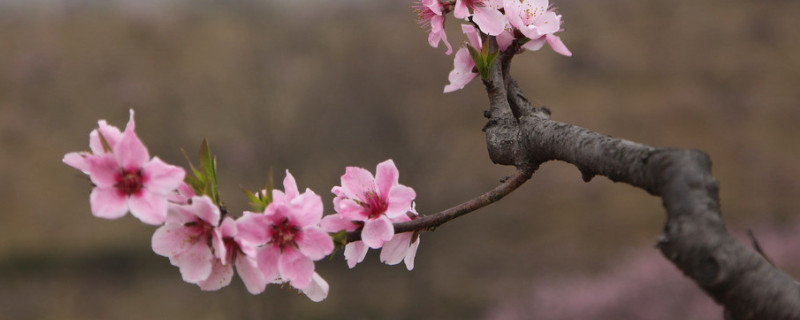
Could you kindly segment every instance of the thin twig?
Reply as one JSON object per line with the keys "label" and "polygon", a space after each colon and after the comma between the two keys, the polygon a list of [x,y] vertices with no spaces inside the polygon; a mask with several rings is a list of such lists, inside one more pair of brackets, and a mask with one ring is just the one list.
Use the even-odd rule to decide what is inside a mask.
{"label": "thin twig", "polygon": [[[398,223],[394,224],[395,233],[399,233],[415,231],[431,231],[441,225],[449,221],[498,201],[510,193],[529,180],[534,170],[533,168],[528,168],[520,167],[509,177],[499,185],[493,189],[475,198],[461,204],[431,215],[424,216],[407,222]],[[361,229],[347,233],[347,243],[361,240]]]}

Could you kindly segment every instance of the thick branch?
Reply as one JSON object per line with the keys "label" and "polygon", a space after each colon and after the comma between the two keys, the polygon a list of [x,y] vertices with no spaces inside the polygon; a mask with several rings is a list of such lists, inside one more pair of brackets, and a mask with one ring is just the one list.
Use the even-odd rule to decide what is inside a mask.
{"label": "thick branch", "polygon": [[[498,201],[515,190],[530,179],[534,169],[528,168],[519,168],[512,176],[508,177],[499,185],[493,189],[473,199],[435,214],[423,216],[407,222],[398,223],[394,224],[395,233],[431,230],[449,221]],[[347,233],[347,242],[359,241],[361,239],[360,234],[360,230]]]}
{"label": "thick branch", "polygon": [[[499,120],[491,118],[485,128],[490,158],[498,164],[519,166],[519,159],[527,157],[533,167],[550,160],[561,160],[575,165],[582,173],[586,182],[596,175],[605,176],[616,182],[624,182],[643,189],[650,193],[661,197],[667,212],[667,222],[657,244],[662,253],[718,303],[724,306],[726,319],[800,319],[800,290],[792,278],[769,263],[753,250],[734,239],[727,231],[721,218],[717,182],[711,174],[711,161],[705,153],[694,150],[657,148],[607,136],[579,127],[551,120],[548,113],[531,106],[509,74],[509,66],[513,53],[509,53],[497,62],[492,78],[485,82],[490,101],[491,115],[505,113],[493,110],[506,108],[515,115],[517,127],[497,126],[512,123],[503,117]],[[521,141],[497,143],[498,139],[489,139],[490,133],[515,131]],[[502,81],[506,100],[495,105],[497,92]]]}

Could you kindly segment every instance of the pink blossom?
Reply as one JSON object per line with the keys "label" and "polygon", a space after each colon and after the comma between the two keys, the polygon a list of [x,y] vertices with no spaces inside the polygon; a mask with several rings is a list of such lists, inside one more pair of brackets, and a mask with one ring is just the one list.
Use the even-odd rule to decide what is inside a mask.
{"label": "pink blossom", "polygon": [[428,41],[430,46],[437,48],[440,42],[443,42],[447,48],[446,54],[448,55],[452,53],[452,47],[448,40],[444,27],[445,17],[442,13],[442,4],[437,0],[423,0],[414,4],[415,11],[417,12],[418,18],[418,23],[424,28],[428,28]]}
{"label": "pink blossom", "polygon": [[[499,10],[503,8],[503,0],[457,0],[455,4],[454,15],[456,18],[465,19],[472,17],[472,21],[486,34],[494,36],[498,35],[504,31],[508,22],[504,14]],[[472,12],[470,15],[470,9]]]}
{"label": "pink blossom", "polygon": [[314,283],[314,261],[320,260],[333,251],[333,242],[329,235],[320,229],[319,225],[323,209],[321,198],[309,189],[300,194],[293,176],[288,171],[283,183],[285,191],[273,189],[273,202],[268,205],[263,214],[259,214],[247,212],[237,225],[242,242],[255,248],[256,261],[263,277],[267,281],[289,282],[295,288],[303,290]]}
{"label": "pink blossom", "polygon": [[309,299],[315,302],[319,302],[323,300],[327,297],[329,290],[329,285],[319,274],[315,272],[312,277],[310,284],[304,289],[302,291]]}
{"label": "pink blossom", "polygon": [[[397,234],[390,240],[385,243],[380,254],[380,261],[390,265],[394,265],[404,261],[408,271],[413,270],[414,266],[414,261],[420,241],[418,233],[414,232],[406,232]],[[400,216],[392,220],[394,223],[410,221],[417,218],[418,214],[412,204],[412,209],[405,215]]]}
{"label": "pink blossom", "polygon": [[[478,76],[478,73],[474,71],[475,63],[467,48],[463,47],[457,51],[454,58],[454,68],[448,75],[449,84],[444,87],[444,93],[456,91],[461,89]],[[462,24],[462,30],[467,37],[469,44],[478,51],[480,51],[482,47],[482,41],[476,29],[472,25]]]}
{"label": "pink blossom", "polygon": [[[213,275],[212,279],[225,285],[230,282],[232,273],[220,267],[226,261],[217,261],[211,246],[219,248],[224,246],[221,234],[216,228],[220,219],[220,213],[219,209],[208,196],[191,198],[188,205],[170,204],[169,213],[164,225],[158,228],[152,238],[152,248],[155,253],[169,258],[172,265],[178,266],[185,282],[199,284],[207,280]],[[211,283],[206,282],[200,287],[212,287]]]}
{"label": "pink blossom", "polygon": [[90,144],[91,152],[75,152],[64,155],[63,162],[89,175],[92,182],[95,186],[90,195],[91,212],[98,217],[113,219],[122,217],[129,211],[142,222],[157,225],[163,223],[167,215],[167,197],[182,183],[185,173],[183,169],[165,163],[157,157],[151,158],[146,148],[135,132],[134,111],[130,110],[130,119],[123,133],[116,128],[108,125],[103,120],[99,121],[99,128],[92,131],[90,135]]}
{"label": "pink blossom", "polygon": [[411,209],[411,203],[417,195],[412,188],[399,184],[399,173],[393,161],[387,160],[377,165],[375,177],[366,169],[355,167],[347,167],[346,172],[341,178],[341,186],[334,187],[332,191],[336,196],[334,203],[335,209],[343,218],[364,223],[361,235],[363,242],[371,248],[380,248],[384,242],[390,240],[395,232],[390,219],[406,214]]}
{"label": "pink blossom", "polygon": [[407,213],[412,209],[411,204],[416,195],[412,188],[399,184],[399,173],[393,161],[387,160],[377,165],[375,178],[367,169],[352,167],[346,168],[346,172],[341,178],[341,186],[334,187],[332,191],[336,196],[334,200],[334,208],[339,213],[324,217],[321,225],[327,232],[336,232],[341,230],[354,231],[363,226],[361,234],[362,241],[357,241],[346,244],[344,252],[345,258],[350,269],[363,260],[369,248],[380,248],[386,245],[397,245],[391,240],[395,237],[393,221],[403,221],[408,218]]}
{"label": "pink blossom", "polygon": [[523,48],[533,51],[539,50],[547,42],[555,52],[567,56],[571,56],[571,53],[558,36],[553,34],[561,30],[561,15],[556,14],[554,10],[549,9],[549,0],[503,0],[505,10],[505,14],[511,26],[522,33],[530,41],[524,44]]}

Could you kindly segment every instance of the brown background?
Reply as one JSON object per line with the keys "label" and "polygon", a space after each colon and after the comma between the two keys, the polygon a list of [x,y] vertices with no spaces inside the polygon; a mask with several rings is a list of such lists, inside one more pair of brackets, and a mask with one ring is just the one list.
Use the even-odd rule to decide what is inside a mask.
{"label": "brown background", "polygon": [[[301,184],[321,194],[330,213],[330,190],[348,164],[373,169],[376,163],[392,157],[401,169],[401,182],[418,190],[417,208],[423,213],[432,213],[489,190],[512,169],[493,166],[487,158],[481,130],[486,100],[479,82],[453,94],[441,94],[453,59],[427,45],[425,33],[416,26],[409,1],[163,1],[50,1],[0,3],[0,280],[0,319],[279,319],[283,318],[590,319],[721,319],[718,308],[652,248],[665,217],[658,198],[601,177],[584,184],[577,169],[561,163],[546,163],[529,183],[503,201],[424,234],[413,272],[379,263],[376,251],[353,270],[348,270],[340,253],[316,266],[332,287],[327,301],[316,304],[286,288],[271,285],[264,294],[250,297],[237,277],[230,287],[208,293],[181,281],[178,270],[149,249],[153,229],[130,217],[112,221],[94,218],[89,212],[89,181],[59,161],[66,152],[87,149],[88,133],[101,118],[124,127],[129,107],[136,109],[138,133],[154,155],[183,166],[180,147],[192,153],[206,136],[218,156],[222,195],[232,213],[247,209],[239,185],[254,189],[262,185],[271,166],[280,179],[287,167]],[[551,107],[554,119],[650,145],[702,149],[711,155],[721,191],[724,216],[736,235],[753,228],[772,259],[792,274],[800,275],[800,225],[796,224],[800,202],[800,142],[800,40],[800,1],[754,1],[622,0],[592,1],[563,0],[556,3],[565,20],[562,38],[575,55],[568,59],[546,49],[516,57],[513,72],[528,95]],[[458,20],[448,19],[451,43],[459,46]]]}

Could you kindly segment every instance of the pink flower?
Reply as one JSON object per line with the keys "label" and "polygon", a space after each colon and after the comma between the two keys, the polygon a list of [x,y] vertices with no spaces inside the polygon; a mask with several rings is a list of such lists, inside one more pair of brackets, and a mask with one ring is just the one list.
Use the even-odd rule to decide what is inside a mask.
{"label": "pink flower", "polygon": [[558,36],[553,34],[561,30],[561,15],[556,14],[554,10],[548,9],[549,5],[549,0],[503,0],[505,10],[505,14],[511,26],[522,33],[526,37],[531,40],[522,46],[523,48],[533,51],[539,50],[547,42],[555,52],[567,56],[571,56],[571,53]]}
{"label": "pink flower", "polygon": [[452,47],[447,39],[447,36],[444,27],[445,16],[442,13],[442,4],[437,0],[421,0],[420,2],[416,2],[413,6],[418,16],[418,23],[424,28],[428,28],[428,41],[430,46],[437,48],[440,42],[444,42],[447,48],[446,54],[448,55],[452,53]]}
{"label": "pink flower", "polygon": [[263,292],[268,282],[258,268],[255,256],[255,248],[238,237],[238,225],[243,220],[234,221],[231,217],[226,217],[222,222],[218,228],[215,228],[211,243],[214,250],[215,256],[211,274],[207,279],[197,284],[204,290],[216,290],[229,284],[233,273],[233,265],[235,268],[250,294],[257,294]]}
{"label": "pink flower", "polygon": [[[380,254],[380,261],[390,265],[394,265],[404,261],[408,271],[413,270],[414,266],[414,261],[420,241],[418,233],[414,232],[407,232],[403,233],[395,234],[393,238],[385,243]],[[412,209],[406,214],[392,220],[395,223],[409,221],[418,217],[418,214],[412,204]]]}
{"label": "pink flower", "polygon": [[371,248],[379,248],[394,235],[394,229],[391,220],[405,214],[411,209],[411,203],[417,195],[412,188],[399,184],[399,173],[393,161],[387,160],[377,165],[375,177],[366,169],[355,167],[347,167],[346,172],[341,178],[341,186],[336,186],[331,191],[337,196],[334,200],[335,210],[345,219],[364,223],[361,235],[364,244]]}
{"label": "pink flower", "polygon": [[[454,12],[454,17],[461,19],[472,17],[472,21],[477,24],[481,31],[489,35],[496,36],[504,31],[508,22],[505,16],[499,9],[503,9],[503,4],[502,0],[456,0]],[[472,14],[469,13],[471,9]]]}
{"label": "pink flower", "polygon": [[[169,214],[164,225],[158,228],[152,238],[152,248],[155,253],[169,258],[172,265],[178,266],[185,282],[199,284],[209,279],[215,267],[215,263],[222,265],[224,261],[215,262],[216,258],[209,244],[217,248],[224,246],[221,234],[216,228],[220,219],[220,210],[208,196],[192,197],[188,205],[170,205]],[[225,285],[230,282],[231,272],[221,269],[218,264],[212,279]],[[211,287],[210,283],[206,282],[200,287]]]}
{"label": "pink flower", "polygon": [[108,125],[103,120],[99,121],[99,128],[90,133],[90,147],[92,152],[74,152],[65,155],[63,162],[88,174],[95,186],[90,195],[91,212],[98,217],[113,219],[122,217],[129,211],[142,222],[155,225],[163,223],[166,218],[168,196],[182,183],[185,173],[183,169],[165,163],[157,157],[151,158],[146,148],[135,132],[134,113],[131,109],[129,123],[123,133],[116,128]]}
{"label": "pink flower", "polygon": [[300,194],[293,176],[288,171],[283,183],[285,191],[273,190],[273,202],[268,205],[263,215],[247,212],[237,225],[242,242],[255,247],[258,266],[265,280],[270,281],[288,282],[295,288],[304,290],[314,283],[314,263],[332,252],[334,248],[332,240],[329,235],[320,229],[319,225],[323,209],[321,198],[309,189]]}
{"label": "pink flower", "polygon": [[[467,48],[463,47],[457,51],[454,58],[454,68],[448,75],[449,84],[444,87],[444,93],[456,91],[461,89],[478,76],[478,73],[474,71],[475,63]],[[476,29],[472,25],[462,24],[462,30],[467,37],[469,44],[475,49],[480,51],[482,47],[482,42]]]}

